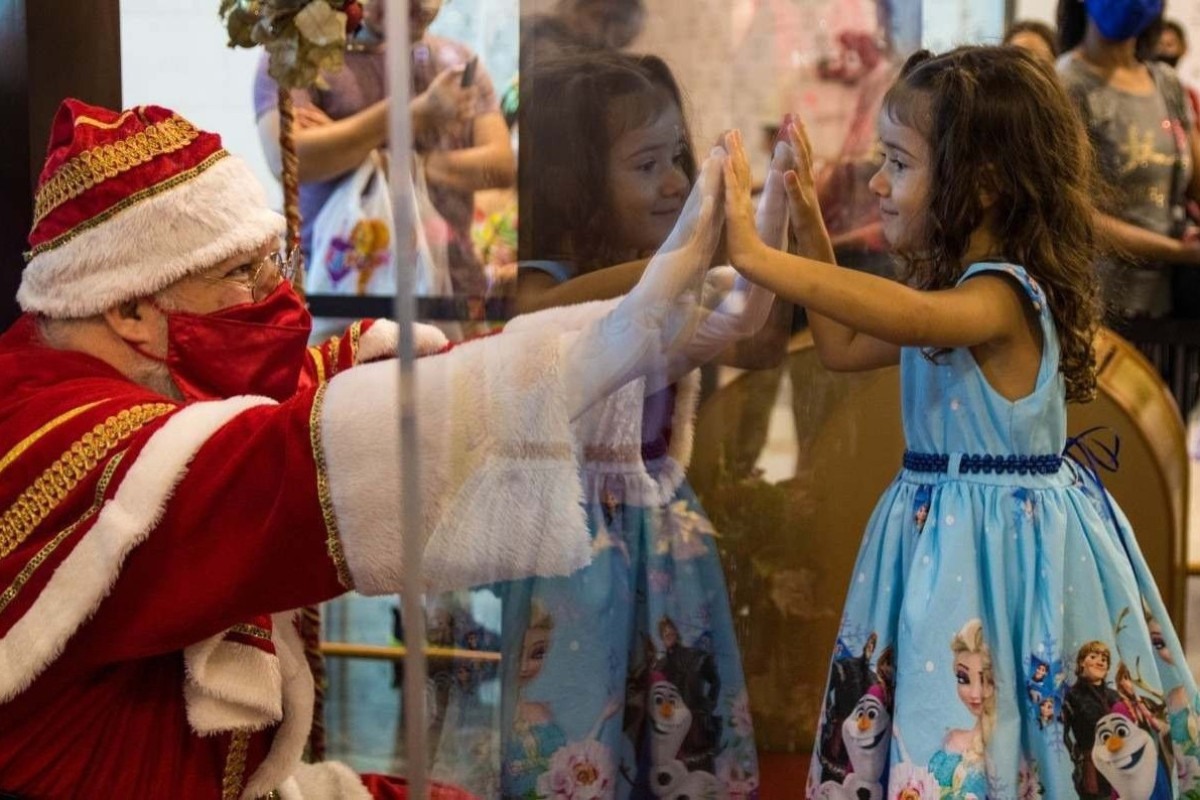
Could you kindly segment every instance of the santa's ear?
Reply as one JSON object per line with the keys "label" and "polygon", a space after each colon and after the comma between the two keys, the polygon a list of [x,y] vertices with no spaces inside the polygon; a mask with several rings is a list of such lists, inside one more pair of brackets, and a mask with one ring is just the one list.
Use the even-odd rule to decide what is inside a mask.
{"label": "santa's ear", "polygon": [[102,317],[111,330],[121,339],[136,345],[145,345],[152,341],[155,335],[159,313],[147,299],[135,299],[122,302],[102,313]]}

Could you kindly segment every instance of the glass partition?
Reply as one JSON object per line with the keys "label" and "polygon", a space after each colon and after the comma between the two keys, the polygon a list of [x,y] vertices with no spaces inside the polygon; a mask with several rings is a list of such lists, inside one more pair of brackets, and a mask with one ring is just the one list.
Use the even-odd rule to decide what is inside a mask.
{"label": "glass partition", "polygon": [[[872,627],[846,625],[841,614],[848,586],[868,579],[854,564],[876,498],[896,474],[904,448],[896,368],[847,375],[822,368],[803,308],[773,303],[758,334],[697,360],[692,371],[661,363],[564,424],[571,397],[629,349],[572,349],[660,258],[694,257],[715,268],[727,262],[725,242],[701,246],[704,207],[687,202],[713,146],[728,128],[742,131],[757,203],[787,114],[802,117],[811,140],[815,190],[838,265],[895,278],[877,195],[867,185],[881,165],[878,111],[904,60],[917,49],[999,41],[1013,4],[992,0],[388,0],[363,0],[364,26],[351,36],[341,71],[295,97],[297,134],[360,125],[374,137],[360,159],[299,168],[310,305],[326,337],[357,317],[395,317],[432,326],[402,344],[400,472],[414,482],[400,487],[409,542],[405,594],[346,595],[322,606],[318,719],[325,755],[365,772],[415,776],[483,798],[796,797],[804,780],[843,780],[851,773],[841,726],[855,707],[836,694],[892,693],[898,654]],[[196,4],[195,19],[139,0],[124,0],[126,101],[169,104],[249,159],[273,193],[280,186],[259,51],[226,51],[214,1]],[[1170,611],[1182,625],[1185,460],[1165,393],[1126,345],[1104,339],[1100,405],[1070,412],[1073,432],[1098,419],[1120,431],[1138,467],[1112,479],[1118,497],[1153,496],[1163,502],[1126,504]],[[205,67],[184,67],[174,29],[194,29]],[[597,367],[570,371],[566,359],[583,352]],[[563,331],[562,347],[540,345],[549,330]],[[703,298],[704,269],[688,288]],[[438,358],[468,366],[441,372]],[[954,681],[947,638],[945,677]]]}

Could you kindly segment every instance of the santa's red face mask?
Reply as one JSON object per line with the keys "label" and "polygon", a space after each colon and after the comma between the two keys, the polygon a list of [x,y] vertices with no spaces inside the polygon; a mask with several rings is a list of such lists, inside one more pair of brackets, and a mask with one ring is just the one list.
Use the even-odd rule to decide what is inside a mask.
{"label": "santa's red face mask", "polygon": [[165,364],[173,381],[187,401],[221,399],[241,395],[261,395],[280,401],[288,399],[296,391],[311,328],[311,316],[288,282],[284,281],[261,301],[242,304],[205,315],[159,309],[167,318],[167,356],[163,359],[136,348],[142,355]]}

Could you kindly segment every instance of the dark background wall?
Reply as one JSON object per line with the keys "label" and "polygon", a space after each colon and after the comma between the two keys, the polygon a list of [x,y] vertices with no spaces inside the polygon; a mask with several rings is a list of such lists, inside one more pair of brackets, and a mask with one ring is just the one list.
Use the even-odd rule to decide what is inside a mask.
{"label": "dark background wall", "polygon": [[15,300],[32,213],[33,191],[44,155],[52,117],[63,97],[70,96],[113,108],[121,107],[119,0],[0,0],[0,330],[6,329],[19,313]]}

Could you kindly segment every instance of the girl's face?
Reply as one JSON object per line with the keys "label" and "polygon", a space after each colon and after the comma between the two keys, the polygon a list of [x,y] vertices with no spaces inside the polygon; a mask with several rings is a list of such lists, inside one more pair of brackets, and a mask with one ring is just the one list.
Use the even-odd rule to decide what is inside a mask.
{"label": "girl's face", "polygon": [[924,248],[930,190],[931,156],[927,139],[917,129],[892,121],[886,108],[880,112],[878,127],[884,158],[883,164],[870,180],[868,186],[878,199],[885,238],[894,250],[919,251]]}
{"label": "girl's face", "polygon": [[985,671],[985,666],[982,654],[976,653],[961,653],[956,658],[954,664],[958,696],[974,717],[980,717],[984,710],[986,700],[994,694],[994,686],[989,675]]}
{"label": "girl's face", "polygon": [[615,224],[611,239],[621,248],[639,254],[650,254],[659,248],[672,230],[690,190],[690,182],[683,168],[683,158],[686,153],[685,129],[679,108],[672,101],[658,117],[646,126],[626,131],[616,138],[610,151],[608,165],[609,204]]}

